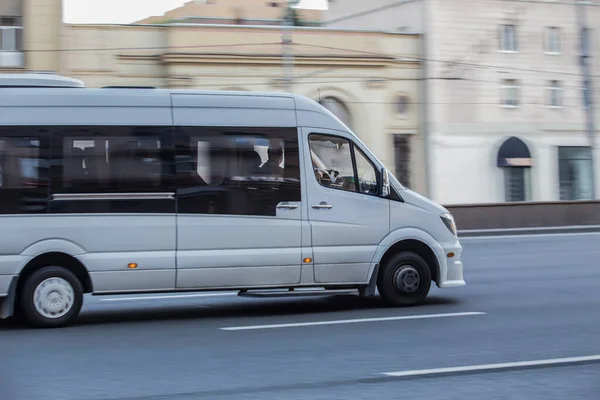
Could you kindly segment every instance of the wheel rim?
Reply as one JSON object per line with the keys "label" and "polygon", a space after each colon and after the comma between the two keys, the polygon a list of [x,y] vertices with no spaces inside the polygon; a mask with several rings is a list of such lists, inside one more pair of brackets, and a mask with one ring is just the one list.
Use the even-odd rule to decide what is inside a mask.
{"label": "wheel rim", "polygon": [[47,318],[54,319],[62,317],[68,313],[73,306],[75,297],[72,285],[65,279],[57,277],[53,277],[43,281],[35,288],[33,300],[36,311],[41,315]]}
{"label": "wheel rim", "polygon": [[419,271],[414,267],[410,265],[401,265],[395,272],[393,281],[395,290],[400,293],[408,293],[412,294],[416,292],[420,287],[421,279]]}

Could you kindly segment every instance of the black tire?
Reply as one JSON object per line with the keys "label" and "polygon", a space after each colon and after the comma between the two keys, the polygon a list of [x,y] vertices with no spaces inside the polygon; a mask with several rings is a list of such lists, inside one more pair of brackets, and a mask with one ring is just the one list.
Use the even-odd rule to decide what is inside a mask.
{"label": "black tire", "polygon": [[[383,265],[378,277],[377,288],[382,298],[391,305],[402,307],[418,305],[424,301],[428,294],[431,286],[431,272],[428,265],[422,257],[415,253],[409,252],[402,252],[393,256]],[[418,280],[415,279],[418,274]]]}
{"label": "black tire", "polygon": [[[41,328],[56,328],[68,325],[79,313],[83,304],[83,288],[81,283],[73,273],[63,267],[49,266],[36,271],[29,276],[25,282],[20,292],[19,303],[22,318],[30,326]],[[50,292],[48,299],[54,299],[61,308],[62,312],[55,317],[49,317],[42,314],[35,306],[34,294],[39,285],[51,278],[57,278],[62,280],[69,284],[72,289],[72,294],[68,291],[63,291],[64,287],[55,283],[55,288],[48,287]],[[62,315],[61,314],[67,309],[67,305],[71,305],[67,312]]]}

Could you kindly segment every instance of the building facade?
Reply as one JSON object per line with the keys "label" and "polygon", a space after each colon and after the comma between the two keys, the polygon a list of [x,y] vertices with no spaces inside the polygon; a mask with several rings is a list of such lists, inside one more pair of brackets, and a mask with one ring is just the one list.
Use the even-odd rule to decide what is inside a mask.
{"label": "building facade", "polygon": [[[417,60],[420,40],[418,35],[339,29],[297,28],[292,31],[293,81],[291,89],[285,87],[281,27],[236,25],[171,24],[167,25],[68,25],[64,47],[71,50],[90,49],[89,51],[66,51],[63,68],[65,74],[82,80],[92,87],[112,85],[129,85],[171,88],[276,91],[290,90],[320,102],[347,124],[374,152],[388,166],[399,173],[406,183],[419,190],[424,190],[424,177],[413,171],[420,171],[423,160],[419,138],[419,92],[420,64]],[[396,153],[403,150],[405,141],[414,143],[412,157],[398,157]],[[411,99],[411,105],[402,103],[402,99]]]}
{"label": "building facade", "polygon": [[23,36],[23,7],[22,0],[3,0],[0,4],[0,71],[11,69],[19,69],[24,67]]}
{"label": "building facade", "polygon": [[[579,62],[581,30],[577,20],[576,1],[457,0],[452,2],[439,0],[373,0],[367,3],[359,0],[332,0],[325,18],[329,27],[364,29],[374,28],[394,31],[423,33],[424,37],[425,102],[423,110],[426,121],[424,127],[429,159],[430,196],[444,204],[485,203],[512,201],[540,201],[599,199],[600,173],[593,174],[591,150],[586,132],[583,81]],[[586,13],[589,29],[582,33],[587,37],[586,46],[594,56],[599,51],[595,26],[600,19],[600,4],[586,0]],[[599,68],[596,62],[592,67],[592,75],[598,76]],[[596,148],[595,159],[600,156]]]}
{"label": "building facade", "polygon": [[[21,10],[22,36],[23,61],[16,70],[34,70],[53,71],[82,80],[90,87],[115,86],[149,86],[162,88],[223,89],[258,91],[291,91],[319,101],[347,124],[404,183],[418,191],[425,190],[423,148],[420,133],[419,93],[421,72],[419,35],[394,32],[297,26],[290,30],[292,45],[284,49],[280,20],[283,0],[268,2],[253,0],[192,1],[159,17],[153,17],[127,25],[94,25],[62,24],[62,0],[8,0],[16,3],[15,10]],[[301,22],[321,20],[320,11],[298,10]],[[283,57],[290,49],[293,65],[287,75]],[[293,77],[291,88],[285,85],[289,76]]]}
{"label": "building facade", "polygon": [[59,71],[61,63],[62,21],[62,0],[1,0],[0,5],[0,73],[13,73],[26,70],[43,71]]}

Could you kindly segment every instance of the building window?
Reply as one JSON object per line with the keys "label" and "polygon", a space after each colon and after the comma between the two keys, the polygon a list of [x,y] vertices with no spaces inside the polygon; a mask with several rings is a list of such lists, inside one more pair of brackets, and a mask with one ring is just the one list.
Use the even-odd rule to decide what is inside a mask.
{"label": "building window", "polygon": [[19,24],[21,19],[14,17],[0,17],[0,51],[22,51],[22,28]]}
{"label": "building window", "polygon": [[530,171],[532,164],[531,155],[527,145],[519,137],[509,137],[501,146],[498,151],[497,160],[497,166],[502,168],[504,176],[505,201],[509,202],[522,201],[531,201],[531,184]]}
{"label": "building window", "polygon": [[517,52],[517,40],[516,25],[502,25],[501,30],[501,50],[507,52]]}
{"label": "building window", "polygon": [[591,53],[592,49],[592,45],[591,40],[592,32],[590,28],[582,28],[581,33],[581,41],[580,45],[581,53],[584,55],[588,55]]}
{"label": "building window", "polygon": [[561,52],[560,33],[560,29],[557,27],[547,27],[545,37],[545,52],[549,54],[558,54]]}
{"label": "building window", "polygon": [[400,95],[396,97],[395,107],[398,114],[405,114],[407,111],[409,106],[410,100],[409,96],[404,95]]}
{"label": "building window", "polygon": [[411,186],[410,174],[411,176],[410,164],[411,160],[410,135],[404,134],[396,134],[394,137],[394,154],[395,176],[404,186],[409,187]]}
{"label": "building window", "polygon": [[505,188],[505,198],[506,202],[518,202],[527,201],[531,200],[530,191],[531,186],[530,181],[530,168],[522,167],[508,167],[504,168]]}
{"label": "building window", "polygon": [[24,65],[24,59],[22,51],[22,34],[21,19],[16,17],[0,17],[0,68],[22,68]]}
{"label": "building window", "polygon": [[593,197],[593,177],[591,151],[589,147],[558,147],[559,178],[560,200],[591,200]]}
{"label": "building window", "polygon": [[518,81],[514,79],[504,79],[502,86],[502,105],[509,107],[517,107],[519,104],[519,90]]}
{"label": "building window", "polygon": [[551,80],[548,90],[548,105],[552,107],[562,107],[562,91],[560,83],[558,80]]}

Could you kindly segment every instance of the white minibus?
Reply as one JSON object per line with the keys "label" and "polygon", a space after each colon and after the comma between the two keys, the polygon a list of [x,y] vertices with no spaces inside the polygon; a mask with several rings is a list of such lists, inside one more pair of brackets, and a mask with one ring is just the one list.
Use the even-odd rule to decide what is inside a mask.
{"label": "white minibus", "polygon": [[378,292],[388,305],[411,306],[424,302],[433,281],[440,288],[464,286],[461,247],[453,217],[444,207],[404,187],[347,126],[319,103],[296,94],[166,89],[135,87],[89,88],[79,80],[53,74],[0,75],[0,319],[16,315],[34,327],[61,327],[73,322],[82,308],[84,294],[101,295],[172,292],[234,290],[245,296],[350,295],[373,296]]}

